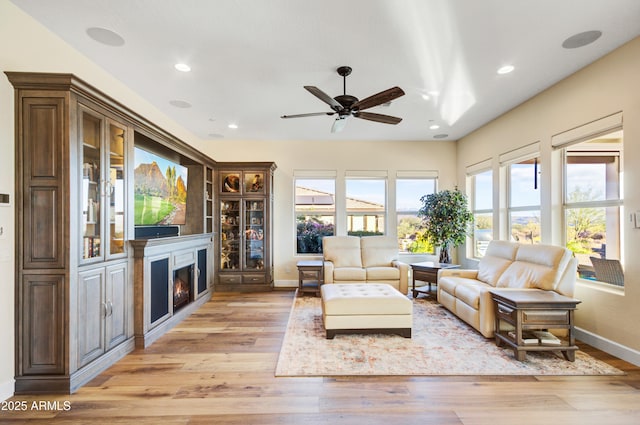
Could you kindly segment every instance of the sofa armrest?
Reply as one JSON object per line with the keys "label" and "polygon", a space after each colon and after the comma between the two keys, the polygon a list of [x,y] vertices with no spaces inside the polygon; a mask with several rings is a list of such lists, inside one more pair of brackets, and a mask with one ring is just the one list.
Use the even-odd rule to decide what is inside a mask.
{"label": "sofa armrest", "polygon": [[407,295],[408,293],[408,285],[409,265],[405,263],[400,261],[394,260],[392,262],[392,266],[399,269],[400,273],[399,290],[402,294]]}
{"label": "sofa armrest", "polygon": [[334,265],[332,261],[326,261],[325,259],[324,263],[323,276],[323,283],[334,283]]}
{"label": "sofa armrest", "polygon": [[472,269],[459,269],[451,268],[449,269],[440,269],[438,272],[438,279],[448,276],[459,277],[473,279],[477,279],[478,270]]}

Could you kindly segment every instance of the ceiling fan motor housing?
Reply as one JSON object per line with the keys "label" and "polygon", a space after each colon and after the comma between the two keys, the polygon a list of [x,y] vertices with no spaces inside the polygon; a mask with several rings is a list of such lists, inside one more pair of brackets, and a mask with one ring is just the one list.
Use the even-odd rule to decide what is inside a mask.
{"label": "ceiling fan motor housing", "polygon": [[[339,95],[333,98],[337,101],[337,102],[341,104],[344,109],[351,110],[351,106],[360,100],[355,96],[349,95],[343,94],[345,95]],[[338,111],[338,108],[334,110]]]}

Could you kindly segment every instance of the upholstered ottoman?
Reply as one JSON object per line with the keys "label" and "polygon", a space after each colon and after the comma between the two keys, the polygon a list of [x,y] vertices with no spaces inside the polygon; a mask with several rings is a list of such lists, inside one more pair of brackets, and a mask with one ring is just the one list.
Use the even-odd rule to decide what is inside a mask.
{"label": "upholstered ottoman", "polygon": [[411,301],[390,285],[386,284],[325,284],[321,286],[323,321],[326,332],[326,339],[332,339],[338,333],[396,333],[407,338],[411,337],[413,305]]}

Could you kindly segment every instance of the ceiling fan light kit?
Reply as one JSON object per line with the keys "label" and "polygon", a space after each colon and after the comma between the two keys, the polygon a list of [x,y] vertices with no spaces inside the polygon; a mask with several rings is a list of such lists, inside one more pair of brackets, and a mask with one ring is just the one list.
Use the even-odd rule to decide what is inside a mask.
{"label": "ceiling fan light kit", "polygon": [[346,93],[346,77],[351,74],[352,68],[348,66],[341,66],[337,68],[337,73],[343,77],[343,94],[335,97],[330,96],[315,86],[304,86],[304,88],[319,99],[326,103],[331,108],[333,112],[325,112],[309,113],[290,115],[284,115],[280,118],[296,118],[325,115],[338,115],[333,124],[331,130],[332,133],[342,131],[346,124],[347,120],[350,116],[376,122],[395,125],[402,121],[402,118],[381,114],[362,111],[379,105],[386,104],[404,95],[404,91],[400,88],[396,86],[373,95],[361,100],[356,97]]}

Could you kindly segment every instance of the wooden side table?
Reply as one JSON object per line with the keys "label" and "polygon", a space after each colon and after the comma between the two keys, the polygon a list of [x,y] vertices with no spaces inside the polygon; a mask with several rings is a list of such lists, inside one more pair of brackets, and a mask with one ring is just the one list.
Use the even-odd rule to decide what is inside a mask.
{"label": "wooden side table", "polygon": [[[420,294],[429,294],[431,291],[431,285],[432,283],[437,285],[438,273],[440,269],[457,268],[461,265],[434,262],[423,262],[419,263],[410,264],[412,271],[412,292],[414,299]],[[415,284],[416,280],[424,281],[428,283],[428,291],[416,287]]]}
{"label": "wooden side table", "polygon": [[323,261],[319,260],[305,260],[297,262],[297,265],[299,277],[299,286],[298,291],[300,295],[306,292],[313,292],[316,296],[320,296],[320,288],[323,283]]}
{"label": "wooden side table", "polygon": [[[495,341],[498,346],[505,344],[513,348],[515,357],[521,361],[525,360],[527,351],[561,351],[566,360],[575,362],[575,351],[579,349],[575,344],[574,327],[574,310],[581,301],[561,295],[555,292],[535,289],[515,290],[491,289],[491,293],[495,308]],[[548,329],[568,329],[568,338],[560,340],[555,343],[536,343],[526,344],[522,337],[523,331],[544,330]],[[500,330],[500,323],[503,321],[511,325],[516,329],[511,332]]]}

